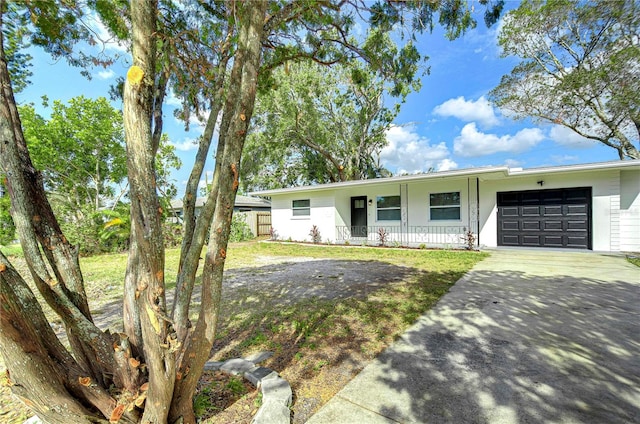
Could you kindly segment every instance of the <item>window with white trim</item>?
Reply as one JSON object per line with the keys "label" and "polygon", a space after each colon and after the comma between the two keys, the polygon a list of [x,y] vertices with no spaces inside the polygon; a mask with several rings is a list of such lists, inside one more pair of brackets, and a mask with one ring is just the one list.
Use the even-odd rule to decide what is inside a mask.
{"label": "window with white trim", "polygon": [[376,199],[376,203],[377,209],[376,209],[378,221],[401,221],[400,196],[398,195],[395,196],[378,196]]}
{"label": "window with white trim", "polygon": [[434,221],[441,220],[460,220],[461,215],[460,198],[460,192],[449,192],[445,193],[430,193],[430,220]]}
{"label": "window with white trim", "polygon": [[292,200],[292,213],[294,217],[306,216],[310,216],[310,199],[304,199],[300,200]]}

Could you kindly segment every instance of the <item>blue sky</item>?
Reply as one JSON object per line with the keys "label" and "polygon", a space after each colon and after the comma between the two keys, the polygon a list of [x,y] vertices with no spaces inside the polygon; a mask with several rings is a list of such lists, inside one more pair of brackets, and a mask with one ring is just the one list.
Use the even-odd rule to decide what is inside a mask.
{"label": "blue sky", "polygon": [[[569,130],[553,125],[537,125],[530,121],[514,121],[488,102],[487,93],[499,83],[501,76],[510,72],[517,62],[516,58],[501,58],[497,40],[498,24],[488,30],[482,22],[482,15],[478,13],[479,26],[456,41],[446,40],[441,29],[436,28],[433,34],[420,37],[419,50],[429,56],[430,75],[422,77],[422,89],[418,92],[410,94],[387,137],[389,144],[381,153],[381,163],[394,173],[408,173],[456,169],[493,165],[505,165],[524,168],[605,161],[619,159],[615,150],[580,138]],[[123,57],[108,69],[96,69],[92,71],[93,78],[88,80],[81,76],[78,70],[68,67],[64,61],[55,62],[41,51],[33,50],[32,84],[16,97],[19,103],[32,102],[39,106],[41,95],[47,95],[49,99],[66,101],[78,95],[94,98],[101,96],[108,97],[108,89],[118,76],[124,76],[130,64],[124,47],[109,44],[109,53],[120,53]],[[188,133],[184,131],[184,125],[176,120],[171,112],[176,103],[171,97],[165,107],[165,129],[183,162],[183,168],[173,174],[181,196],[196,152],[194,141],[203,130],[196,122]],[[513,8],[517,3],[507,1],[507,8]],[[114,107],[121,108],[121,104],[114,102]],[[211,160],[207,169],[213,169]]]}

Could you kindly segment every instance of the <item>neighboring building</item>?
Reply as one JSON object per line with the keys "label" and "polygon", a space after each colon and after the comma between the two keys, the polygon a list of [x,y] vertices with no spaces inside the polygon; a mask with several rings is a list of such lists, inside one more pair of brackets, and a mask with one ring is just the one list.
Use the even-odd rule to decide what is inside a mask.
{"label": "neighboring building", "polygon": [[[269,201],[261,198],[241,195],[236,195],[234,206],[234,213],[242,213],[246,222],[249,226],[253,234],[257,236],[269,235],[271,230],[271,225],[270,214],[271,206]],[[173,223],[181,223],[183,214],[183,203],[182,199],[171,200],[171,214]],[[198,216],[206,200],[204,197],[197,197],[195,207],[195,215]]]}
{"label": "neighboring building", "polygon": [[[265,212],[269,212],[271,208],[269,201],[261,198],[241,195],[237,195],[234,204],[234,211],[239,212],[260,211]],[[171,208],[172,216],[176,216],[177,220],[181,220],[183,212],[183,203],[182,199],[176,199],[171,201]],[[206,200],[207,199],[203,197],[196,198],[195,211],[197,217]]]}
{"label": "neighboring building", "polygon": [[380,232],[386,234],[388,245],[419,246],[461,246],[466,244],[469,230],[474,235],[477,245],[487,247],[512,246],[586,249],[600,251],[640,251],[640,160],[635,160],[528,169],[501,167],[487,167],[405,176],[255,192],[250,194],[271,198],[272,228],[279,239],[309,240],[311,227],[316,225],[324,242],[358,244],[378,244]]}

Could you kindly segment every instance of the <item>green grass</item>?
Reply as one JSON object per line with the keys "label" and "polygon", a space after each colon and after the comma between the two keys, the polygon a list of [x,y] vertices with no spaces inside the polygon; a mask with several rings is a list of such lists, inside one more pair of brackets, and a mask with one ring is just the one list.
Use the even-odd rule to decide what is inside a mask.
{"label": "green grass", "polygon": [[[347,246],[303,245],[280,243],[244,242],[229,245],[225,269],[254,268],[258,279],[262,267],[276,259],[283,262],[296,257],[384,262],[413,269],[405,279],[369,293],[366,297],[329,300],[310,298],[274,307],[278,297],[272,293],[244,288],[236,291],[232,302],[222,305],[217,339],[214,346],[217,360],[243,356],[257,350],[275,351],[273,367],[283,374],[298,390],[297,396],[329,396],[339,389],[331,370],[351,355],[373,358],[441,297],[460,277],[476,263],[486,257],[486,253],[463,251],[376,248]],[[108,254],[80,259],[88,297],[92,311],[105,313],[104,307],[108,302],[120,302],[127,260],[126,254]],[[168,249],[165,254],[166,262],[165,277],[168,289],[173,288],[179,260],[179,249]],[[24,277],[29,275],[18,245],[1,248]],[[195,406],[200,414],[211,410],[210,393],[204,392],[195,398]],[[240,385],[232,381],[225,390],[240,392]],[[46,306],[44,311],[52,322],[60,321]],[[303,387],[297,376],[303,376],[304,381],[313,383]],[[310,276],[300,275],[300,281]]]}
{"label": "green grass", "polygon": [[627,260],[631,263],[639,267],[640,267],[640,255],[634,255],[632,256],[627,256]]}
{"label": "green grass", "polygon": [[10,257],[22,257],[23,255],[22,246],[21,248],[20,244],[16,243],[17,244],[12,244],[5,246],[0,246],[0,250],[5,256]]}

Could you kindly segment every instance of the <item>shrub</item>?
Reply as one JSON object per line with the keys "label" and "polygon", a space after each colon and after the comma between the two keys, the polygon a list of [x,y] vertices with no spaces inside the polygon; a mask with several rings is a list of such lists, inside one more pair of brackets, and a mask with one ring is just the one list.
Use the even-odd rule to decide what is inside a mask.
{"label": "shrub", "polygon": [[311,236],[313,244],[317,244],[321,243],[322,239],[319,228],[315,225],[313,225],[311,229],[309,235]]}
{"label": "shrub", "polygon": [[246,222],[246,217],[243,215],[234,213],[232,219],[230,235],[229,240],[231,242],[239,242],[249,240],[255,238],[249,226]]}
{"label": "shrub", "polygon": [[181,225],[169,222],[163,222],[163,231],[164,243],[166,248],[171,248],[180,247],[182,242],[182,227]]}
{"label": "shrub", "polygon": [[462,237],[463,241],[464,241],[466,246],[465,246],[467,250],[474,250],[476,249],[476,245],[475,245],[477,238],[475,234],[470,230],[468,230]]}
{"label": "shrub", "polygon": [[378,234],[377,232],[379,244],[381,246],[385,246],[388,240],[388,234],[386,230],[382,227],[378,229]]}

